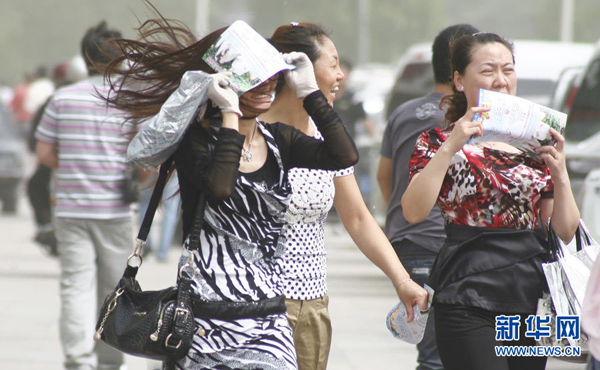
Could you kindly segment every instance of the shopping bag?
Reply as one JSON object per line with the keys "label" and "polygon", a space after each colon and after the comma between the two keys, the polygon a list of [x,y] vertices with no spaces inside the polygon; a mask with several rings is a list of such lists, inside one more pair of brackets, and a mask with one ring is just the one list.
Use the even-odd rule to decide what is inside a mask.
{"label": "shopping bag", "polygon": [[[590,235],[583,221],[581,220],[573,241],[576,245],[576,251],[572,252],[564,242],[555,234],[550,226],[548,227],[549,245],[551,261],[542,265],[550,293],[554,316],[581,316],[583,303],[587,284],[593,264],[597,257],[600,248],[595,240]],[[583,332],[579,339],[567,338],[570,346],[579,346],[583,352],[587,350],[587,337]]]}

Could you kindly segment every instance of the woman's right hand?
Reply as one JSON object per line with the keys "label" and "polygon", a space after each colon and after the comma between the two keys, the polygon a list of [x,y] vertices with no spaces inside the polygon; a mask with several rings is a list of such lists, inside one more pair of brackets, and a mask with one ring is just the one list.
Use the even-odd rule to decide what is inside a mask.
{"label": "woman's right hand", "polygon": [[483,124],[481,119],[474,121],[473,120],[476,113],[481,113],[490,111],[491,107],[474,107],[467,110],[466,114],[453,124],[454,126],[450,135],[443,145],[447,147],[453,154],[460,150],[468,142],[471,137],[478,137],[483,135]]}
{"label": "woman's right hand", "polygon": [[426,290],[416,283],[411,280],[403,284],[397,288],[397,294],[400,299],[404,305],[407,311],[407,322],[412,321],[414,317],[413,306],[417,305],[422,312],[428,309],[428,294]]}
{"label": "woman's right hand", "polygon": [[229,72],[221,72],[210,75],[213,77],[208,90],[208,96],[211,101],[220,108],[222,113],[235,113],[241,117],[242,113],[239,108],[239,99],[237,95],[230,86],[230,79],[233,73]]}

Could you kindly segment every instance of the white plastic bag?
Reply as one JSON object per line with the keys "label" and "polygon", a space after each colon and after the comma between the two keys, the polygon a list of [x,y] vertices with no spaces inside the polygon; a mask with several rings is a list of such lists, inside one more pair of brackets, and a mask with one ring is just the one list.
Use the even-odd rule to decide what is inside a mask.
{"label": "white plastic bag", "polygon": [[[581,316],[584,297],[592,266],[597,257],[600,248],[597,243],[590,235],[583,221],[580,219],[580,224],[575,236],[578,251],[572,253],[560,238],[558,238],[549,227],[549,236],[550,248],[556,253],[556,261],[542,264],[543,269],[550,292],[555,313],[561,316]],[[582,339],[577,341],[567,338],[572,346],[579,346],[583,347],[587,338],[582,335]]]}

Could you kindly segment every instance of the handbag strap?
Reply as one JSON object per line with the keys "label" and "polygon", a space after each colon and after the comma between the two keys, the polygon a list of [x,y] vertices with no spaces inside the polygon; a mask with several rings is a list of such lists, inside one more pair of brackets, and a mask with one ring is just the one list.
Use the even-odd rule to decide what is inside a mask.
{"label": "handbag strap", "polygon": [[170,157],[160,166],[159,175],[152,193],[150,201],[147,208],[138,234],[137,239],[146,242],[155,214],[162,196],[167,179],[168,171],[171,166],[173,161],[173,157]]}

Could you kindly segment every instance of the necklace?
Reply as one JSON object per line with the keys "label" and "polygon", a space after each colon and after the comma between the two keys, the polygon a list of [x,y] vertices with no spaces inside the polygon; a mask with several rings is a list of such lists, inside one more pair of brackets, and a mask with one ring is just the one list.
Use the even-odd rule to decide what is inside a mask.
{"label": "necklace", "polygon": [[253,141],[254,136],[257,130],[258,123],[258,119],[256,119],[256,123],[250,140],[248,145],[248,149],[243,148],[243,151],[242,158],[244,162],[251,162],[253,156],[251,152]]}

